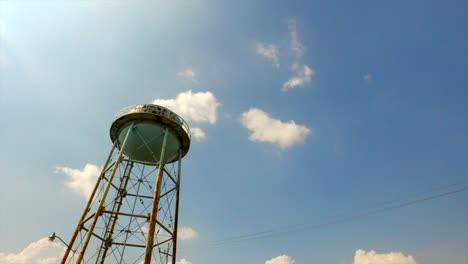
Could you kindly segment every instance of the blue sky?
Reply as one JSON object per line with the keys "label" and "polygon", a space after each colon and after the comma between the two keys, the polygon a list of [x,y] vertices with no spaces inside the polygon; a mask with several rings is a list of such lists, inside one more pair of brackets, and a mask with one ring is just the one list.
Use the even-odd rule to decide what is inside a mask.
{"label": "blue sky", "polygon": [[[257,1],[27,1],[4,1],[0,2],[0,136],[3,140],[0,155],[0,176],[3,188],[0,194],[0,261],[25,259],[31,263],[42,254],[60,254],[60,247],[42,239],[54,231],[68,241],[85,204],[84,197],[67,185],[72,178],[56,167],[75,169],[84,177],[86,164],[101,166],[112,144],[108,134],[114,114],[124,107],[158,100],[177,108],[187,104],[206,119],[198,120],[190,113],[179,113],[205,137],[192,141],[191,151],[184,159],[180,223],[196,231],[197,237],[180,242],[179,257],[194,264],[362,263],[371,259],[376,263],[393,264],[384,259],[395,256],[410,264],[468,263],[468,195],[466,191],[401,208],[337,223],[337,219],[361,214],[377,209],[468,187],[468,4],[464,1]],[[232,238],[274,229],[263,238],[233,240]],[[27,247],[34,243],[46,253],[31,253]],[[293,233],[289,227],[307,226]]]}

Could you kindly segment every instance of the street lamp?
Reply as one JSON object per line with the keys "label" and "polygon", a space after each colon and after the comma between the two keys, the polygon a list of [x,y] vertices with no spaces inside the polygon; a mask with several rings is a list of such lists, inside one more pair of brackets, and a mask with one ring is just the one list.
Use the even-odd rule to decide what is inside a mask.
{"label": "street lamp", "polygon": [[57,238],[68,248],[74,253],[76,252],[71,248],[70,247],[63,239],[58,236],[57,236],[55,232],[54,232],[48,237],[49,241],[53,242],[55,239],[56,238]]}

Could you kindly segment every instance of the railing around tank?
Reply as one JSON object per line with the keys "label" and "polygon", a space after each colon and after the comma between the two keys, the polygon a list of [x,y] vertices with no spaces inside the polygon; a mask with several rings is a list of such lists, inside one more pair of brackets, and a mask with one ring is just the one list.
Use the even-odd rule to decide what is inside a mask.
{"label": "railing around tank", "polygon": [[162,106],[151,104],[145,105],[135,105],[126,107],[120,110],[114,117],[114,121],[120,118],[125,115],[133,113],[148,113],[165,117],[176,123],[181,126],[190,138],[191,138],[190,128],[185,120],[168,108]]}

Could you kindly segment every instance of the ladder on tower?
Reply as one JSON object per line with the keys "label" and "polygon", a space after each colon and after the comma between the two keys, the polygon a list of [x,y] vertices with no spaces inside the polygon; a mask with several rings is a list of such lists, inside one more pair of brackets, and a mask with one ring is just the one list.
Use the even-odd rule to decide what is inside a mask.
{"label": "ladder on tower", "polygon": [[121,207],[123,203],[123,200],[127,194],[126,188],[128,183],[133,166],[133,162],[129,161],[126,165],[124,172],[121,178],[120,185],[114,201],[106,227],[106,230],[104,235],[104,239],[101,244],[96,260],[96,264],[103,264],[109,248],[113,245],[113,235],[115,226],[118,219],[118,215]]}

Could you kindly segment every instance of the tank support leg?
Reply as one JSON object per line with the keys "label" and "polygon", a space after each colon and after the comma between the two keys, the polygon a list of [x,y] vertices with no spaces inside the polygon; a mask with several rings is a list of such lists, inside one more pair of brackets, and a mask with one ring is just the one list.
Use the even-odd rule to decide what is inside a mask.
{"label": "tank support leg", "polygon": [[129,135],[133,129],[133,122],[129,128],[120,149],[119,155],[115,163],[107,184],[106,188],[102,196],[97,210],[94,216],[93,221],[88,231],[81,250],[76,263],[78,264],[82,263],[83,258],[87,248],[88,244],[93,232],[99,217],[104,209],[103,206],[110,188],[112,184],[113,179],[122,160],[124,148]]}
{"label": "tank support leg", "polygon": [[63,257],[61,261],[61,264],[65,264],[70,252],[71,251],[79,232],[81,228],[81,225],[85,219],[88,211],[94,198],[96,194],[96,192],[104,176],[104,173],[107,168],[108,167],[114,152],[114,151],[117,147],[117,143],[114,143],[114,145],[111,150],[105,164],[99,177],[93,189],[93,190],[81,217],[79,221],[79,223],[69,243],[68,242],[69,247],[67,247]]}
{"label": "tank support leg", "polygon": [[156,182],[156,187],[154,193],[152,207],[150,218],[148,236],[145,252],[145,257],[144,264],[151,264],[152,253],[154,245],[154,238],[156,222],[159,204],[159,199],[162,180],[164,171],[165,157],[165,152],[167,140],[168,132],[167,127],[164,132],[164,136],[159,163]]}

